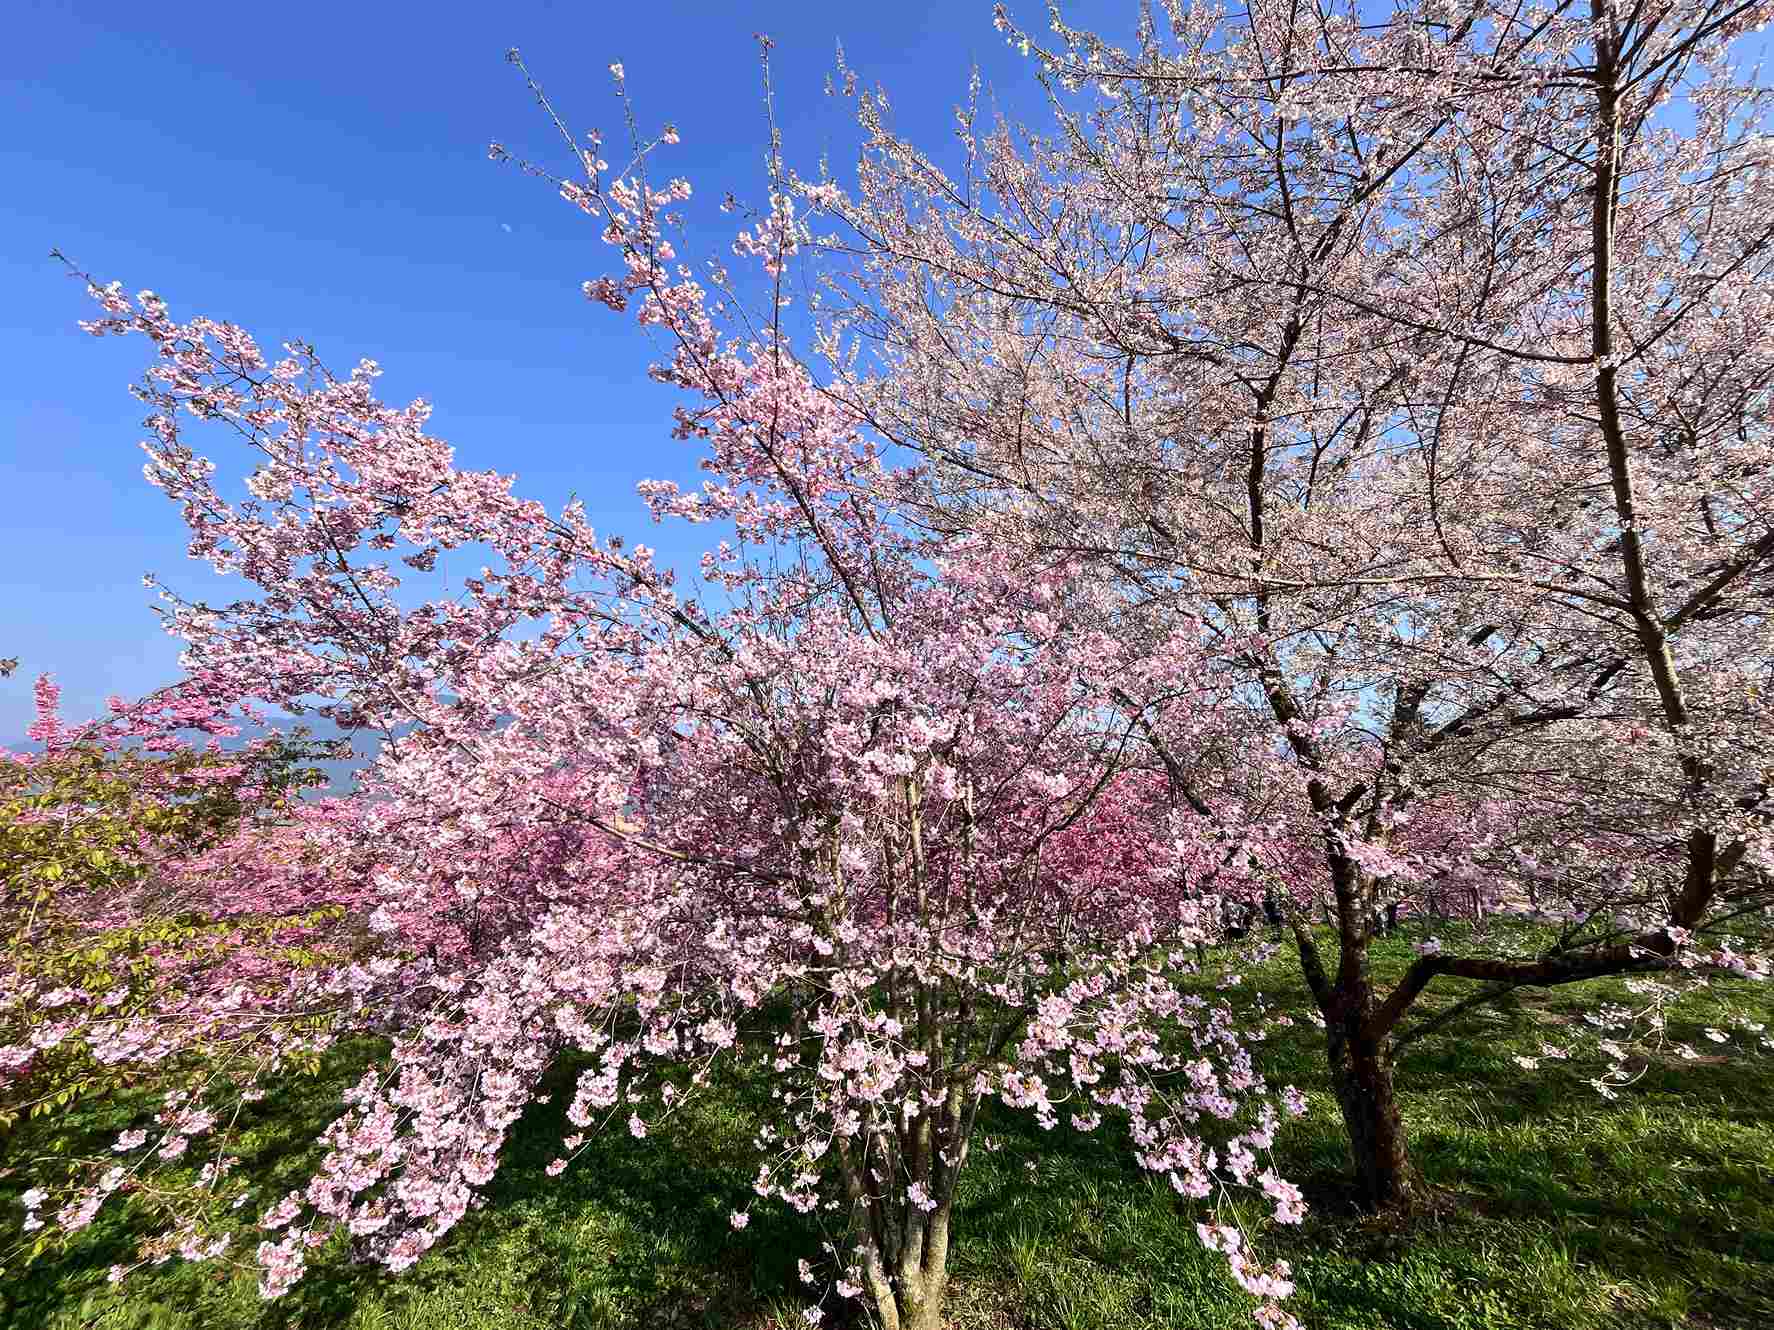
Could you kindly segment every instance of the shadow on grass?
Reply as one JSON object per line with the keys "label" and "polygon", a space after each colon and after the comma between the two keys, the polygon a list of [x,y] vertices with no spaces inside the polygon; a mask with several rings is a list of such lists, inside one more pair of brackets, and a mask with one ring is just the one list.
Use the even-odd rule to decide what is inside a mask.
{"label": "shadow on grass", "polygon": [[[105,1280],[110,1265],[131,1261],[142,1231],[120,1207],[110,1207],[80,1243],[13,1276],[0,1296],[0,1325],[65,1330],[210,1330],[393,1326],[727,1326],[752,1318],[760,1308],[794,1298],[797,1259],[819,1250],[812,1221],[763,1205],[746,1231],[734,1232],[728,1216],[756,1199],[749,1189],[750,1133],[742,1115],[757,1086],[719,1084],[636,1142],[620,1127],[593,1135],[565,1175],[550,1179],[544,1169],[558,1151],[575,1067],[562,1064],[543,1087],[555,1103],[534,1106],[514,1129],[500,1171],[485,1192],[485,1202],[412,1270],[400,1276],[349,1259],[338,1239],[310,1257],[308,1275],[285,1297],[269,1304],[259,1299],[251,1271],[177,1262],[142,1272],[117,1289]],[[242,1122],[239,1171],[254,1183],[253,1210],[306,1182],[319,1158],[314,1139],[339,1113],[339,1092],[361,1074],[372,1053],[359,1049],[330,1059],[320,1078],[287,1085]],[[121,1113],[95,1113],[38,1128],[43,1139],[58,1133],[70,1147],[102,1149],[123,1123]]]}

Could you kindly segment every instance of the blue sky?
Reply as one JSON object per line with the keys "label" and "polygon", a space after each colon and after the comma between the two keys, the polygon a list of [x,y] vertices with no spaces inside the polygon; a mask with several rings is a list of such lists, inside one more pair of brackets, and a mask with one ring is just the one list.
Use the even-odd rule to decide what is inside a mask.
{"label": "blue sky", "polygon": [[622,60],[643,126],[675,121],[683,139],[671,162],[711,205],[726,190],[758,198],[765,136],[753,31],[769,31],[780,121],[790,162],[810,171],[822,152],[843,170],[859,138],[848,103],[822,92],[838,40],[865,82],[888,88],[898,124],[927,146],[952,142],[952,112],[975,59],[1012,110],[1033,110],[1030,72],[992,29],[989,0],[906,0],[878,6],[661,0],[628,6],[600,3],[222,5],[52,4],[13,0],[0,65],[0,176],[6,183],[0,238],[0,655],[21,657],[19,675],[0,682],[0,744],[27,724],[31,677],[48,668],[62,681],[70,714],[90,714],[108,694],[141,692],[176,676],[177,643],[160,632],[140,577],[151,569],[193,594],[226,595],[222,581],[185,559],[178,513],[140,478],[140,407],[126,392],[144,365],[145,343],[80,334],[89,302],[46,255],[57,246],[99,277],[162,293],[180,317],[200,312],[244,324],[268,346],[303,337],[336,366],[377,358],[388,400],[431,399],[434,431],[454,443],[460,464],[518,473],[520,491],[552,502],[578,491],[600,529],[627,532],[688,567],[706,532],[651,527],[632,491],[638,478],[694,476],[689,448],[667,436],[672,392],[643,378],[651,347],[628,320],[585,302],[578,283],[608,269],[596,232],[539,183],[486,160],[489,140],[559,164],[559,148],[503,53],[517,45],[574,129],[621,130],[607,65]]}
{"label": "blue sky", "polygon": [[[692,454],[667,436],[672,393],[644,378],[651,347],[628,320],[586,303],[578,284],[609,269],[593,228],[537,182],[486,160],[494,138],[519,154],[559,162],[559,145],[503,55],[517,45],[576,131],[596,126],[619,139],[620,114],[606,66],[622,60],[643,127],[675,121],[683,138],[670,160],[710,206],[727,190],[759,198],[765,133],[753,31],[768,31],[788,161],[809,172],[822,153],[847,177],[858,138],[849,103],[822,93],[838,41],[865,84],[888,88],[897,125],[919,143],[954,155],[952,114],[973,63],[1015,117],[1042,118],[1032,71],[991,27],[991,0],[909,0],[848,6],[793,0],[688,0],[461,3],[315,1],[296,7],[11,0],[0,59],[0,181],[0,584],[0,655],[21,657],[19,675],[0,682],[0,744],[23,733],[35,673],[56,672],[71,715],[91,714],[110,693],[136,694],[176,677],[177,644],[160,632],[140,577],[150,569],[211,600],[238,594],[183,556],[183,523],[140,476],[140,407],[125,391],[144,365],[141,342],[87,337],[74,326],[91,306],[47,254],[57,246],[102,279],[160,291],[180,317],[200,312],[244,324],[270,349],[292,337],[312,341],[335,367],[377,358],[386,399],[428,398],[462,465],[518,473],[520,491],[553,503],[578,492],[599,527],[654,544],[666,561],[689,570],[708,529],[651,527],[632,491],[639,478],[694,479]],[[1126,33],[1132,0],[1073,0],[1068,17]],[[718,253],[732,222],[705,205],[694,249]],[[1016,0],[1012,12],[1040,27],[1039,0]]]}

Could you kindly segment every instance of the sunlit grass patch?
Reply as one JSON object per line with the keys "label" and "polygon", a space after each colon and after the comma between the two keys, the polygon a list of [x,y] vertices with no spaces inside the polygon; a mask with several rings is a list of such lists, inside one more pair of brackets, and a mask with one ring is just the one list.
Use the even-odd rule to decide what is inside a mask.
{"label": "sunlit grass patch", "polygon": [[[1514,1061],[1619,984],[1612,981],[1545,994],[1524,993],[1409,1048],[1399,1063],[1399,1086],[1416,1159],[1439,1199],[1431,1214],[1403,1225],[1363,1218],[1346,1207],[1343,1131],[1323,1075],[1319,1031],[1305,1023],[1273,1032],[1261,1051],[1272,1077],[1309,1091],[1308,1115],[1286,1126],[1276,1153],[1315,1206],[1305,1226],[1262,1236],[1263,1249],[1291,1261],[1299,1287],[1291,1310],[1324,1330],[1602,1330],[1621,1326],[1774,1327],[1774,1057],[1753,1053],[1702,1062],[1659,1060],[1612,1105],[1560,1063],[1526,1071]],[[277,1304],[260,1301],[251,1275],[173,1262],[111,1288],[104,1271],[131,1250],[126,1222],[112,1213],[73,1252],[6,1275],[0,1321],[23,1330],[504,1330],[799,1326],[798,1258],[819,1254],[816,1222],[761,1204],[745,1231],[733,1231],[727,1216],[751,1200],[753,1112],[766,1097],[761,1081],[725,1080],[636,1142],[619,1129],[600,1136],[561,1178],[544,1176],[562,1132],[561,1098],[530,1110],[481,1209],[412,1272],[395,1278],[323,1252],[295,1292]],[[961,1330],[1247,1327],[1249,1303],[1194,1234],[1201,1213],[1137,1170],[1112,1136],[1042,1130],[1021,1114],[987,1112],[960,1201],[950,1313]],[[248,1123],[240,1150],[266,1201],[304,1180],[311,1143],[366,1054],[340,1054],[321,1081],[294,1081]],[[1691,1040],[1735,1005],[1766,1018],[1768,994],[1737,984],[1700,999],[1674,1037]],[[1245,975],[1237,994],[1263,993],[1278,1010],[1298,1010],[1304,993],[1285,953]],[[82,1109],[55,1125],[65,1135],[116,1129],[102,1110]],[[1381,973],[1401,971],[1413,953],[1403,937],[1379,944]],[[0,1178],[0,1225],[17,1225],[17,1201]],[[1430,1009],[1463,991],[1432,989]]]}

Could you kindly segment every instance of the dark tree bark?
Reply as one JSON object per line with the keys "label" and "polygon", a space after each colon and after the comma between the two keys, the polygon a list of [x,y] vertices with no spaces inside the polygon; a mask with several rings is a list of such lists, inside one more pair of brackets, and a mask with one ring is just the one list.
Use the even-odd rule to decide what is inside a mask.
{"label": "dark tree bark", "polygon": [[1370,977],[1366,938],[1357,934],[1339,957],[1334,981],[1326,973],[1310,933],[1298,920],[1293,925],[1303,971],[1324,1018],[1327,1059],[1331,1081],[1345,1124],[1358,1202],[1368,1210],[1409,1210],[1421,1198],[1422,1182],[1409,1154],[1407,1135],[1396,1095],[1390,1039],[1395,1018],[1377,1003]]}
{"label": "dark tree bark", "polygon": [[1374,1037],[1371,1017],[1355,1009],[1344,1019],[1326,1018],[1327,1053],[1332,1083],[1346,1127],[1358,1200],[1364,1208],[1372,1210],[1407,1210],[1420,1198],[1421,1182],[1409,1155],[1406,1132],[1396,1097],[1389,1036]]}

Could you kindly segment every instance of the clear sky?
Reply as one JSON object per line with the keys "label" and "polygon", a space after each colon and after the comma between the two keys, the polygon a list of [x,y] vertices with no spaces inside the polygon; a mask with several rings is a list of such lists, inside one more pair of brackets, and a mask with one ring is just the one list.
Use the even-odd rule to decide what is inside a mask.
{"label": "clear sky", "polygon": [[[652,349],[629,320],[584,301],[579,282],[607,270],[611,250],[542,184],[486,160],[489,140],[561,166],[560,149],[503,53],[517,45],[574,129],[622,127],[606,66],[620,59],[643,126],[675,121],[683,141],[669,162],[712,205],[725,190],[759,198],[765,133],[753,31],[767,30],[788,160],[809,173],[823,152],[842,171],[859,141],[850,103],[823,95],[838,40],[865,83],[888,89],[898,125],[932,148],[947,144],[972,62],[1018,114],[1034,110],[1031,72],[992,28],[990,0],[907,0],[861,5],[701,0],[451,3],[319,0],[296,6],[11,1],[0,59],[0,181],[0,655],[21,657],[19,675],[0,682],[0,745],[23,733],[33,676],[48,668],[62,681],[70,715],[89,715],[109,693],[135,694],[177,677],[177,643],[160,631],[140,577],[151,569],[192,594],[226,597],[222,580],[186,560],[177,511],[141,479],[141,407],[126,391],[145,363],[146,343],[80,334],[90,302],[46,255],[57,246],[102,279],[162,293],[178,318],[201,312],[245,325],[271,350],[288,338],[309,339],[335,367],[377,358],[387,400],[431,399],[434,432],[455,444],[459,464],[519,473],[519,491],[552,502],[579,492],[599,529],[626,532],[690,567],[704,531],[652,528],[632,490],[641,477],[692,478],[689,447],[668,438],[672,392],[643,377]],[[1125,24],[1132,5],[1114,3],[1103,16]]]}
{"label": "clear sky", "polygon": [[[0,655],[21,657],[19,675],[0,682],[0,745],[23,733],[35,673],[56,672],[71,716],[91,714],[109,693],[136,694],[176,677],[177,644],[160,631],[140,576],[150,569],[211,600],[237,595],[183,555],[183,523],[140,476],[140,406],[125,391],[143,368],[145,345],[132,339],[91,340],[74,326],[92,307],[47,253],[57,246],[102,279],[162,293],[178,317],[202,312],[248,326],[268,349],[290,339],[311,340],[334,367],[377,358],[387,400],[430,399],[434,431],[456,445],[459,464],[518,473],[520,492],[554,503],[578,492],[598,527],[653,544],[667,562],[691,569],[708,529],[650,527],[632,490],[639,478],[694,479],[690,450],[667,436],[672,393],[643,377],[652,350],[630,321],[583,300],[580,281],[607,271],[611,254],[589,225],[541,184],[487,161],[488,141],[559,164],[561,149],[503,54],[517,45],[574,129],[621,130],[607,65],[622,61],[643,127],[675,121],[683,137],[669,168],[692,179],[705,206],[729,191],[759,199],[765,141],[754,31],[768,31],[788,162],[809,174],[823,153],[846,180],[858,138],[850,103],[823,95],[838,41],[865,84],[888,89],[897,125],[926,148],[955,154],[952,113],[975,61],[1002,108],[1018,118],[1043,118],[1032,70],[991,27],[991,0],[887,0],[849,5],[797,0],[498,0],[313,0],[301,5],[9,0],[0,64],[0,528]],[[1067,16],[1125,38],[1135,13],[1132,0],[1072,0]],[[718,252],[731,228],[693,232],[699,253]],[[1014,0],[1012,12],[1039,28],[1041,0]],[[218,453],[223,472],[244,470],[239,454]]]}

